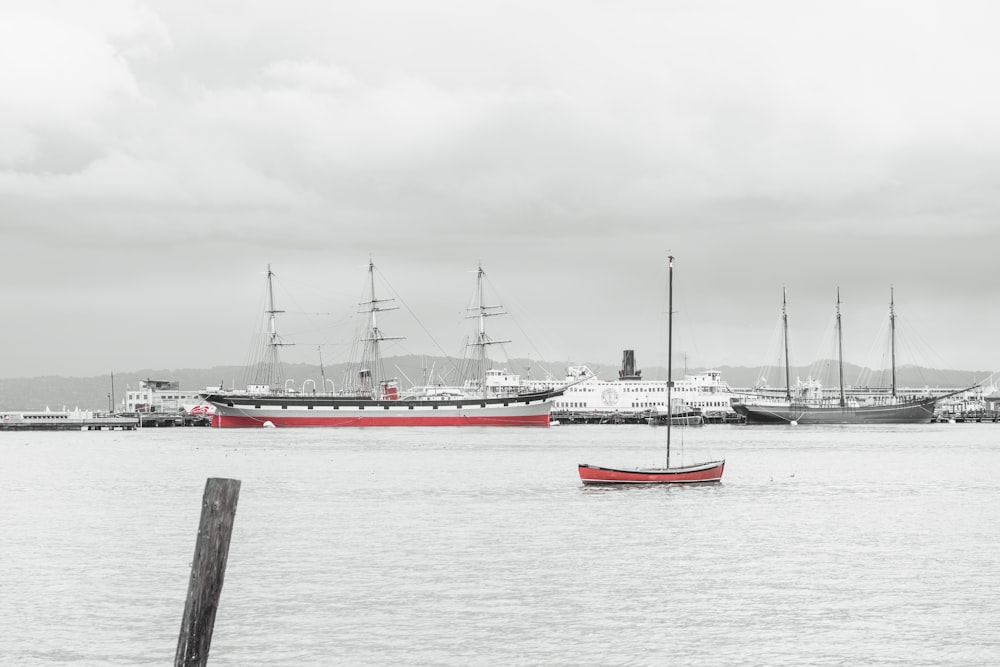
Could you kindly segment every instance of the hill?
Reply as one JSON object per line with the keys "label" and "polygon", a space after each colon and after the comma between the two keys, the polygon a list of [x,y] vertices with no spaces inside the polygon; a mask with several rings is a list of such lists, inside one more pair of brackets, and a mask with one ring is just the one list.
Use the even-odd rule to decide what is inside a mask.
{"label": "hill", "polygon": [[[127,387],[138,388],[140,379],[176,380],[184,390],[196,390],[211,386],[240,387],[246,383],[243,367],[214,367],[207,369],[145,369],[129,372],[82,378],[51,376],[28,378],[0,379],[0,410],[89,409],[108,409],[112,402],[112,383],[116,408],[121,407]],[[445,357],[421,357],[412,355],[386,358],[384,367],[394,370],[402,386],[430,383],[430,378],[439,383],[455,383],[461,361]],[[897,369],[897,384],[901,387],[967,387],[990,376],[989,371],[940,370],[909,366]],[[318,390],[321,385],[340,387],[349,368],[345,363],[324,367],[322,374],[318,365],[288,364],[284,366],[284,376],[290,386],[307,390],[314,385]],[[513,372],[536,379],[552,378],[561,379],[572,362],[542,362],[515,358],[503,365]],[[760,375],[760,369],[740,366],[715,367],[733,388],[752,387]],[[619,368],[593,363],[588,365],[600,378],[610,380],[617,377]],[[666,368],[655,367],[642,370],[643,379],[666,379]],[[845,363],[845,373],[848,383],[855,383],[864,369]],[[792,381],[810,376],[810,367],[791,369]],[[674,368],[674,378],[704,370],[699,368]],[[783,386],[783,381],[770,378],[771,386]],[[825,384],[835,384],[835,379],[819,378]]]}

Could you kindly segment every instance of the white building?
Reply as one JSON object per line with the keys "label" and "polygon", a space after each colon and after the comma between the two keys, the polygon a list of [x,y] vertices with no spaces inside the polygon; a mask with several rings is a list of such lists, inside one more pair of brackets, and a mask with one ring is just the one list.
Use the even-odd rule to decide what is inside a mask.
{"label": "white building", "polygon": [[160,412],[169,413],[182,412],[196,414],[206,414],[215,410],[210,406],[204,403],[199,396],[200,391],[188,390],[181,390],[177,381],[166,381],[146,379],[140,381],[140,385],[138,389],[127,388],[125,395],[124,412]]}

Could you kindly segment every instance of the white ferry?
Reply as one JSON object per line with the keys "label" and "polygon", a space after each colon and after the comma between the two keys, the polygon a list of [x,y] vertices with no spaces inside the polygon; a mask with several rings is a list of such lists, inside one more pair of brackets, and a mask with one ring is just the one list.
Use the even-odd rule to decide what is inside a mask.
{"label": "white ferry", "polygon": [[[567,386],[563,395],[553,403],[552,412],[571,417],[591,417],[603,415],[617,415],[624,418],[637,418],[651,412],[666,412],[667,380],[642,380],[640,371],[636,370],[634,350],[624,350],[622,367],[616,380],[602,380],[586,366],[568,367],[566,381],[558,383]],[[719,371],[708,370],[697,374],[685,375],[684,379],[675,380],[672,389],[672,412],[700,411],[706,422],[736,421],[738,417],[732,406],[736,395],[730,386],[723,380]],[[544,386],[545,381],[530,381]]]}

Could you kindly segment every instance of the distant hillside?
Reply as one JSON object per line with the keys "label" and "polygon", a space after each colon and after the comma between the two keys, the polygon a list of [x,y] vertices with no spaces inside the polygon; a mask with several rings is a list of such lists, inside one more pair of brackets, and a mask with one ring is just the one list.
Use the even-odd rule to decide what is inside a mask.
{"label": "distant hillside", "polygon": [[[0,379],[0,410],[59,410],[64,408],[107,409],[111,403],[112,379],[110,375],[80,378],[50,376],[30,378]],[[244,369],[240,367],[216,367],[208,369],[148,369],[114,374],[114,406],[120,407],[127,387],[137,388],[141,379],[178,381],[183,390],[196,390],[211,386],[242,387],[246,382]],[[385,359],[385,368],[399,378],[402,386],[432,383],[456,383],[461,361],[444,357],[400,356]],[[939,370],[908,366],[897,370],[897,385],[903,387],[963,387],[982,381],[991,374],[987,371]],[[536,379],[562,378],[571,362],[542,362],[515,358],[504,365],[512,372]],[[290,386],[309,389],[315,383],[317,390],[323,382],[318,365],[286,364],[283,370]],[[752,387],[761,373],[759,368],[723,366],[715,368],[733,388]],[[332,382],[337,389],[342,386],[349,365],[339,364],[323,368],[327,386]],[[601,379],[612,380],[618,376],[618,368],[607,364],[587,363]],[[643,379],[666,379],[666,368],[642,368]],[[845,363],[845,376],[848,384],[854,384],[862,369]],[[802,366],[791,370],[792,381],[810,376],[810,369]],[[675,379],[705,370],[698,368],[674,368]],[[771,386],[783,386],[783,375],[768,377]],[[833,385],[837,380],[820,377],[822,383]]]}

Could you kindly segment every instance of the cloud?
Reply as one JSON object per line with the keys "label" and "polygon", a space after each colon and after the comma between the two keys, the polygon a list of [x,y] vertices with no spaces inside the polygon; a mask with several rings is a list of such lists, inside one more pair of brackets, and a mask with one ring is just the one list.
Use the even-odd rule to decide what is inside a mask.
{"label": "cloud", "polygon": [[264,69],[263,74],[279,83],[308,90],[319,89],[327,89],[331,90],[355,88],[359,85],[359,81],[347,68],[327,65],[312,60],[294,61],[283,60],[268,64]]}
{"label": "cloud", "polygon": [[[996,241],[999,92],[995,88],[1000,46],[989,32],[999,11],[992,4],[740,2],[508,3],[336,3],[302,0],[290,7],[260,0],[28,2],[0,22],[0,84],[0,218],[5,238],[0,264],[58,297],[60,279],[99,299],[108,282],[76,279],[95,263],[121,270],[123,296],[171,291],[178,283],[147,276],[144,266],[181,266],[187,294],[208,283],[229,299],[270,261],[288,277],[338,287],[371,254],[429,310],[465,300],[455,284],[479,260],[535,313],[559,312],[549,326],[568,357],[617,359],[622,347],[658,349],[658,295],[665,252],[675,252],[688,285],[690,321],[717,323],[699,337],[706,354],[723,361],[746,359],[761,315],[787,282],[798,300],[824,302],[837,283],[856,299],[867,290],[877,305],[890,282],[928,302],[913,304],[916,311],[934,308],[934,298],[980,299]],[[230,323],[212,313],[198,313],[221,333]],[[933,261],[941,272],[934,280],[925,268]],[[733,344],[734,327],[749,333]]]}
{"label": "cloud", "polygon": [[[127,2],[89,2],[85,12],[77,3],[38,2],[28,11],[7,12],[0,23],[0,58],[5,64],[0,73],[0,123],[14,140],[0,142],[0,165],[22,169],[46,170],[51,157],[39,149],[45,147],[47,135],[53,134],[61,139],[96,144],[114,140],[114,129],[106,123],[123,104],[127,107],[142,97],[139,84],[129,64],[128,57],[151,52],[166,41],[163,27],[151,13]],[[142,47],[128,49],[130,43]]]}

